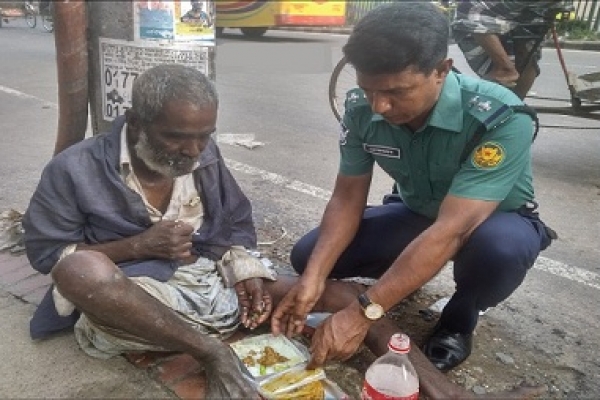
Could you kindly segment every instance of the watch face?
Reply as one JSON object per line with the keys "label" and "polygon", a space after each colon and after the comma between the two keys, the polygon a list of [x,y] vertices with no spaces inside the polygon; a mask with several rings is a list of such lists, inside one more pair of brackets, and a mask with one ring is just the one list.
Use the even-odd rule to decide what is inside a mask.
{"label": "watch face", "polygon": [[370,319],[372,320],[376,320],[381,318],[384,314],[383,309],[380,304],[370,303],[364,310],[365,316]]}

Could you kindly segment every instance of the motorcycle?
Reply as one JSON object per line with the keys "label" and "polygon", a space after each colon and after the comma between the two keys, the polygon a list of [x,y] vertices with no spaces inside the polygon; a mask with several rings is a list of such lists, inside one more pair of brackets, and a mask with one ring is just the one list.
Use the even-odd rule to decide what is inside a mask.
{"label": "motorcycle", "polygon": [[12,20],[16,19],[25,18],[28,26],[31,28],[35,28],[37,24],[37,20],[38,10],[36,6],[30,1],[24,1],[20,6],[15,4],[11,7],[11,3],[5,3],[9,6],[0,7],[0,27],[2,27],[3,23],[8,23]]}

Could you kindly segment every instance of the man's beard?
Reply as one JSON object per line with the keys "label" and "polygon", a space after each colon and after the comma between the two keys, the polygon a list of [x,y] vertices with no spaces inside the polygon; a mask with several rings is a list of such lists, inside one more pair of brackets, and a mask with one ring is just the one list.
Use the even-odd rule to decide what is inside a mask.
{"label": "man's beard", "polygon": [[162,175],[173,178],[187,174],[191,172],[196,161],[195,158],[186,156],[181,154],[177,155],[168,154],[150,141],[146,133],[143,129],[140,133],[138,141],[134,147],[137,156],[149,169]]}

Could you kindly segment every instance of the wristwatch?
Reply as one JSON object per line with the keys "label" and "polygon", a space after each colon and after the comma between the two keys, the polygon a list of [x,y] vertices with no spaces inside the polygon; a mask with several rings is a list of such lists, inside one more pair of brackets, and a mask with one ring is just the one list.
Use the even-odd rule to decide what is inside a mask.
{"label": "wristwatch", "polygon": [[384,316],[384,312],[383,307],[379,304],[373,303],[365,293],[363,293],[358,296],[358,302],[361,307],[366,318],[372,321],[378,320]]}

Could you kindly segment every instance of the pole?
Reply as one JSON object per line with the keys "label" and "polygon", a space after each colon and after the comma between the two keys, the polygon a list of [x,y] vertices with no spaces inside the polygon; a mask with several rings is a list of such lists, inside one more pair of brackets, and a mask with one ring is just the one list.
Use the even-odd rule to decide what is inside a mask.
{"label": "pole", "polygon": [[83,139],[85,135],[88,118],[88,72],[86,30],[86,20],[85,3],[81,1],[55,1],[53,10],[57,71],[59,107],[58,125],[54,153],[55,155],[67,147]]}

